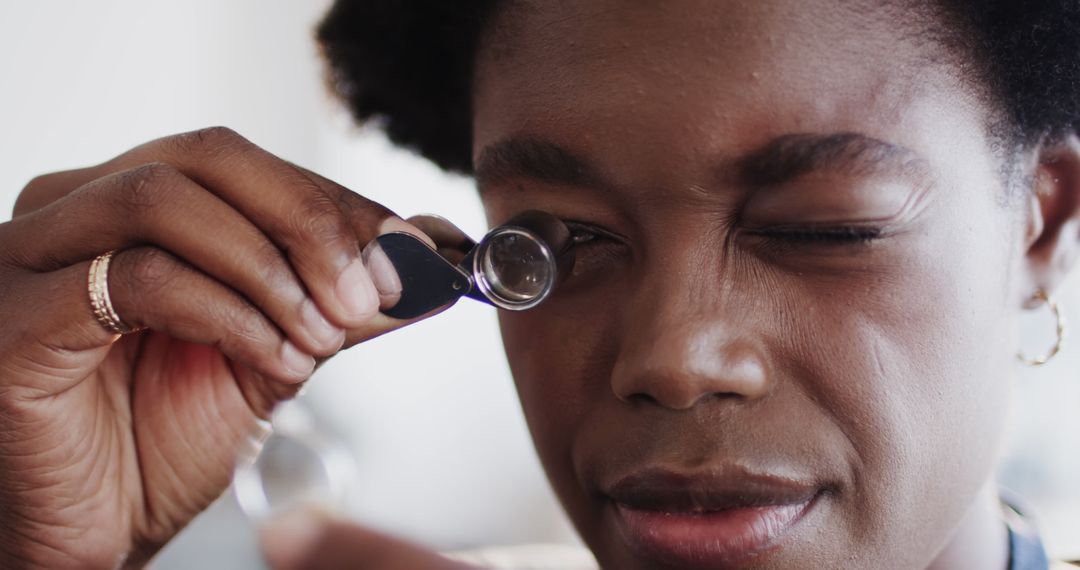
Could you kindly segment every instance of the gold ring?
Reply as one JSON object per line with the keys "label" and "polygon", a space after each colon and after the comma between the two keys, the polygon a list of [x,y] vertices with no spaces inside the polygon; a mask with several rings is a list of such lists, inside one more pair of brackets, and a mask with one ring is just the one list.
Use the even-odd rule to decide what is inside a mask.
{"label": "gold ring", "polygon": [[108,271],[110,262],[116,250],[111,250],[95,258],[90,264],[88,279],[88,289],[91,306],[98,322],[107,330],[112,333],[121,335],[144,330],[145,327],[139,328],[131,327],[120,318],[113,307],[109,293],[108,284]]}

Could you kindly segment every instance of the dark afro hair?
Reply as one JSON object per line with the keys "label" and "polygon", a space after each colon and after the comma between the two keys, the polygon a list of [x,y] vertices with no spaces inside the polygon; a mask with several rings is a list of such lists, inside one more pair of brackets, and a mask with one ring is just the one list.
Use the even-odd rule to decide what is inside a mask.
{"label": "dark afro hair", "polygon": [[[329,64],[331,87],[346,102],[358,122],[376,121],[394,143],[416,150],[445,170],[471,174],[471,85],[475,48],[498,0],[337,0],[317,29],[317,37]],[[1080,128],[1080,0],[929,0],[956,35],[949,44],[964,47],[980,76],[976,78],[998,107],[1013,144],[1028,146],[1046,137],[1061,137]]]}

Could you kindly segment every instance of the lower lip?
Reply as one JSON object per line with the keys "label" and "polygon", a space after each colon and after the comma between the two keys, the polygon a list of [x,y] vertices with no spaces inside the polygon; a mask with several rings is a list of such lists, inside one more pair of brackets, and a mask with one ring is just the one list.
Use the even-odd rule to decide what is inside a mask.
{"label": "lower lip", "polygon": [[619,504],[615,505],[620,532],[624,538],[639,555],[663,564],[687,568],[699,568],[736,567],[778,550],[784,537],[811,508],[815,500],[811,498],[801,503],[795,504],[741,508],[701,513],[678,513],[635,509]]}

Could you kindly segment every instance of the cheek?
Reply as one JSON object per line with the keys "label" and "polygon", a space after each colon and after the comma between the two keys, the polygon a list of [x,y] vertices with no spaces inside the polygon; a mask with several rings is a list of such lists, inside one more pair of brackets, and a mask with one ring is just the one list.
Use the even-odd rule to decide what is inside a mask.
{"label": "cheek", "polygon": [[499,311],[499,319],[505,350],[527,419],[539,446],[545,440],[572,433],[591,409],[615,399],[609,381],[622,339],[620,328],[624,323],[623,315],[633,303],[634,271],[627,268],[607,267],[588,276],[573,276],[545,303],[536,308],[520,312]]}
{"label": "cheek", "polygon": [[794,383],[827,413],[849,441],[850,480],[855,491],[842,499],[853,516],[847,519],[852,536],[870,541],[893,535],[900,529],[912,539],[910,544],[935,544],[950,531],[993,470],[1007,410],[1009,380],[1014,361],[1007,272],[1000,269],[1012,262],[1008,244],[993,235],[997,213],[987,212],[984,227],[957,227],[914,236],[873,263],[875,268],[856,281],[846,276],[842,282],[802,279],[779,288],[789,293],[793,314],[776,334],[774,354],[785,360],[781,369],[799,371]]}
{"label": "cheek", "polygon": [[[508,359],[527,421],[539,451],[553,453],[569,444],[569,439],[590,407],[603,397],[609,370],[614,358],[615,343],[604,341],[614,337],[604,333],[608,312],[603,311],[605,307],[617,306],[617,301],[597,302],[595,298],[588,313],[584,308],[551,301],[541,307],[521,313],[500,312],[500,326]],[[595,382],[582,379],[600,379]]]}
{"label": "cheek", "polygon": [[505,349],[530,433],[545,471],[557,495],[576,524],[591,519],[589,500],[582,492],[573,461],[575,443],[588,428],[587,424],[598,408],[614,399],[608,381],[618,348],[612,326],[624,303],[615,295],[596,295],[575,303],[553,299],[541,307],[520,313],[500,312],[499,320]]}

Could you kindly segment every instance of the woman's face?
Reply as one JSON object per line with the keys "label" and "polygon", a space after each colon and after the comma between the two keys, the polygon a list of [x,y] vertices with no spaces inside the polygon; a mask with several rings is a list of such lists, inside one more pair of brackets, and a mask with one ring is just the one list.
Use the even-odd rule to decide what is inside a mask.
{"label": "woman's face", "polygon": [[752,562],[768,568],[923,567],[933,560],[991,475],[999,442],[1015,348],[1014,318],[1025,292],[1019,284],[1024,218],[1005,204],[1002,168],[988,133],[988,111],[947,64],[951,61],[909,13],[822,1],[728,1],[598,2],[515,2],[496,17],[479,52],[475,79],[474,150],[478,182],[490,222],[497,223],[525,209],[541,209],[579,223],[576,272],[540,309],[500,316],[506,348],[532,435],[551,482],[578,529],[606,568],[712,567]]}

